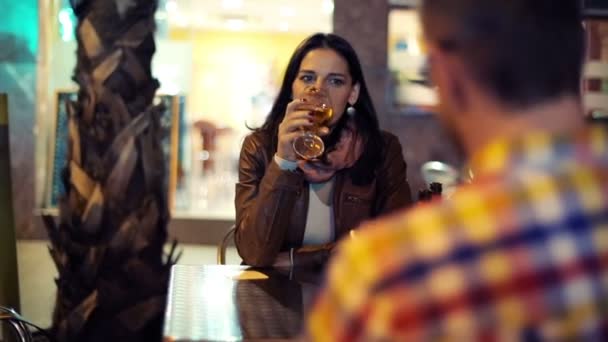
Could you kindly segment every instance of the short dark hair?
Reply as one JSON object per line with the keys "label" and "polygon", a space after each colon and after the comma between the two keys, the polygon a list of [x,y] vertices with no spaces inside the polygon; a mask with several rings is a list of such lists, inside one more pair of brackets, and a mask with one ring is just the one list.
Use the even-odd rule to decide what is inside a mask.
{"label": "short dark hair", "polygon": [[[361,156],[353,167],[352,173],[355,183],[368,183],[373,179],[375,167],[381,162],[384,144],[376,112],[366,85],[359,59],[353,47],[343,38],[334,34],[317,33],[305,39],[296,49],[290,59],[283,78],[279,93],[264,124],[255,131],[267,134],[272,142],[269,147],[272,151],[276,151],[278,135],[278,128],[283,119],[287,105],[292,99],[292,86],[297,76],[302,61],[310,51],[324,48],[331,49],[346,60],[353,84],[359,84],[360,89],[357,102],[353,106],[357,113],[354,118],[358,133],[364,141],[364,148]],[[329,148],[339,140],[339,135],[349,116],[344,112],[342,118],[326,141]]]}
{"label": "short dark hair", "polygon": [[519,108],[539,104],[563,95],[580,96],[581,77],[585,48],[585,42],[580,0],[424,0],[421,9],[422,22],[427,39],[438,45],[441,50],[459,54],[470,72],[480,84],[488,89],[506,105]]}

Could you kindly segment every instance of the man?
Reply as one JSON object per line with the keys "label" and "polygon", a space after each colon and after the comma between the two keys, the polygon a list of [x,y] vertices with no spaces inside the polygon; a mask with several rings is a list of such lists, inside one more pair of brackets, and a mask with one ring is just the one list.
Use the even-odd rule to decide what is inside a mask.
{"label": "man", "polygon": [[458,189],[450,199],[420,205],[411,210],[367,225],[353,238],[341,245],[328,271],[328,285],[317,300],[308,323],[308,334],[315,340],[339,341],[440,340],[601,340],[607,338],[608,294],[608,133],[585,126],[579,89],[584,50],[584,36],[578,0],[426,0],[420,8],[432,80],[437,87],[441,104],[440,119],[463,145],[475,177],[472,183]]}

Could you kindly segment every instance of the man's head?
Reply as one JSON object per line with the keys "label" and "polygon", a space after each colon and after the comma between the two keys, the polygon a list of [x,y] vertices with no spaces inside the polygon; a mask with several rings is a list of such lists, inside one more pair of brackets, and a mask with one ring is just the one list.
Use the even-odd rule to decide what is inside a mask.
{"label": "man's head", "polygon": [[578,98],[580,94],[581,73],[584,54],[584,34],[581,19],[580,0],[423,0],[421,15],[429,57],[432,80],[438,88],[441,105],[441,116],[448,127],[456,130],[459,136],[463,134],[463,127],[472,124],[471,120],[479,120],[470,113],[522,112],[567,97]]}

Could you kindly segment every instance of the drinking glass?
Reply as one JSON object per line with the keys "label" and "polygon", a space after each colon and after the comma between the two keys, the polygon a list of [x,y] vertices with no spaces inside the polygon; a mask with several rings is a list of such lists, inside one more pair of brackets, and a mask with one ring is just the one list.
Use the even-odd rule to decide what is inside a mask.
{"label": "drinking glass", "polygon": [[321,127],[328,125],[332,118],[333,114],[333,109],[329,95],[326,91],[314,87],[306,88],[303,98],[305,102],[301,109],[308,109],[312,113],[313,119],[313,125],[302,129],[302,134],[293,140],[293,148],[296,154],[301,158],[305,160],[311,160],[319,157],[325,152],[325,146],[323,140],[319,137],[318,133]]}

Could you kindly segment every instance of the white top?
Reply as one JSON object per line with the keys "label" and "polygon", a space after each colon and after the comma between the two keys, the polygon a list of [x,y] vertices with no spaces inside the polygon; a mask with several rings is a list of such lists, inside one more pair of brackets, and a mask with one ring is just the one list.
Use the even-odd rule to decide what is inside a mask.
{"label": "white top", "polygon": [[[319,245],[332,242],[334,238],[334,232],[333,197],[333,193],[334,177],[328,181],[323,183],[311,183],[309,186],[309,202],[305,229],[303,241],[303,245]],[[275,155],[274,160],[282,170],[296,171],[298,163],[283,159]]]}
{"label": "white top", "polygon": [[310,183],[309,202],[303,245],[319,245],[332,242],[334,235],[334,223],[332,199],[333,187],[333,178],[326,183]]}

